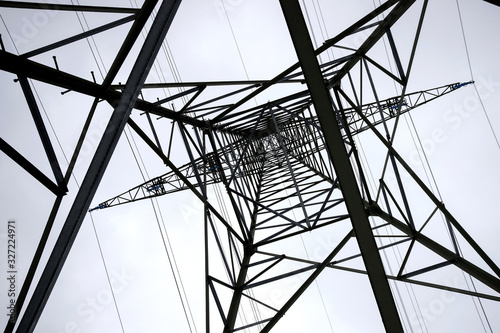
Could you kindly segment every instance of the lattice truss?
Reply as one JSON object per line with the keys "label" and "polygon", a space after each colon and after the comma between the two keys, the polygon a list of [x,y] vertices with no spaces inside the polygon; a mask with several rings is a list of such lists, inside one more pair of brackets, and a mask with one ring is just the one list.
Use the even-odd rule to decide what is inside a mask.
{"label": "lattice truss", "polygon": [[[269,331],[279,323],[291,320],[284,315],[321,276],[342,270],[356,275],[367,276],[386,331],[409,330],[409,324],[401,309],[405,300],[395,297],[394,285],[405,283],[445,290],[499,302],[500,269],[395,148],[404,113],[474,83],[468,81],[412,92],[406,91],[428,1],[387,1],[314,49],[298,3],[282,1],[281,8],[299,61],[264,81],[156,81],[148,78],[148,73],[160,47],[171,22],[175,26],[178,1],[147,1],[138,9],[96,6],[32,4],[3,0],[1,10],[76,11],[91,14],[106,12],[125,16],[67,38],[16,54],[4,39],[0,59],[0,69],[16,76],[15,88],[23,92],[53,172],[42,172],[5,140],[1,140],[1,150],[48,190],[57,200],[16,305],[21,317],[8,323],[7,331],[34,329],[84,218],[89,212],[100,214],[103,209],[189,190],[203,203],[204,217],[195,227],[205,229],[205,278],[205,323],[206,331]],[[121,194],[99,203],[93,196],[126,123],[129,131],[166,171]],[[49,87],[48,93],[91,97],[93,101],[67,169],[63,170],[33,90],[33,82]],[[117,26],[125,32],[124,41],[102,81],[68,72],[48,55],[53,51],[113,31]],[[63,227],[57,242],[45,268],[39,262],[53,223],[67,191],[71,173],[82,152],[82,146],[95,113],[106,107],[114,112],[76,197],[69,193],[73,203]],[[421,12],[414,24],[410,46],[401,51],[394,27],[410,9]],[[479,289],[474,290],[443,284],[443,276],[454,276],[461,271],[470,276]],[[324,234],[331,240],[320,256],[299,250]],[[139,58],[149,52],[149,61],[136,61],[128,80],[123,72],[131,53]],[[358,137],[370,139],[370,150],[377,150],[378,157],[372,160],[360,149]],[[209,194],[215,186],[224,189],[225,207],[212,199]],[[133,49],[144,26],[149,34],[140,51]],[[36,267],[43,272],[39,282],[34,277]],[[328,294],[349,286],[328,287]],[[300,282],[290,287],[289,280],[296,277]],[[379,52],[385,43],[388,54]],[[287,291],[273,298],[276,290]],[[35,293],[26,298],[30,286]],[[110,191],[120,190],[121,183]]]}

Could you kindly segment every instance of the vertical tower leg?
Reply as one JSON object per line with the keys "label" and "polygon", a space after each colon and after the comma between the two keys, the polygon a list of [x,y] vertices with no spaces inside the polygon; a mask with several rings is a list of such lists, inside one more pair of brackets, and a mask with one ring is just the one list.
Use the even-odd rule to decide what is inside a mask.
{"label": "vertical tower leg", "polygon": [[77,195],[69,212],[67,218],[28,306],[18,328],[18,332],[32,332],[36,325],[72,246],[98,186],[136,101],[141,88],[144,83],[155,58],[160,48],[179,5],[181,0],[165,0],[161,6],[154,22],[134,65],[122,95],[116,106]]}
{"label": "vertical tower leg", "polygon": [[370,225],[352,167],[347,154],[329,94],[325,85],[302,12],[298,1],[290,0],[280,0],[281,7],[308,87],[323,131],[329,153],[340,183],[342,191],[360,250],[380,313],[387,332],[404,332],[384,269]]}

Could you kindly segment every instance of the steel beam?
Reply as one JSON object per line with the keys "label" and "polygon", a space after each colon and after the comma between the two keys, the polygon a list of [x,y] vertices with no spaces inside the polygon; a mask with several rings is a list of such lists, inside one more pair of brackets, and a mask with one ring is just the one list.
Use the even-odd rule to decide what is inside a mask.
{"label": "steel beam", "polygon": [[[249,237],[244,250],[244,256],[240,266],[240,269],[237,280],[234,286],[234,290],[229,308],[227,312],[227,318],[224,324],[223,333],[229,333],[234,332],[234,328],[240,307],[241,299],[243,295],[244,288],[246,283],[245,282],[247,278],[249,266],[251,258],[255,252],[254,241],[255,225],[257,220],[258,206],[254,204],[254,206],[251,218]],[[262,184],[262,178],[261,176],[256,194],[257,200],[260,196]]]}
{"label": "steel beam", "polygon": [[[4,333],[11,333],[16,325],[19,313],[21,313],[27,295],[31,285],[45,248],[62,201],[62,196],[58,196],[55,201],[51,212],[34,255],[15,304],[14,312],[14,316],[11,317],[6,326]],[[64,181],[67,184],[71,176],[78,156],[92,119],[98,103],[98,99],[95,99],[90,111],[83,129],[68,167],[65,174]]]}
{"label": "steel beam", "polygon": [[[333,38],[328,40],[314,52],[318,55],[326,50],[333,45],[340,41],[344,38],[360,30],[366,24],[398,2],[398,0],[388,0],[355,23]],[[217,124],[222,120],[230,113],[268,88],[277,83],[282,81],[290,74],[300,67],[298,62],[291,66],[270,80],[265,83],[260,87],[234,104],[226,110],[211,120],[211,124]]]}
{"label": "steel beam", "polygon": [[[500,276],[500,268],[484,251],[459,223],[451,213],[447,209],[441,200],[436,197],[435,195],[419,177],[415,173],[408,164],[394,148],[392,144],[388,141],[382,135],[359,110],[357,110],[358,114],[369,127],[371,129],[372,133],[376,135],[381,143],[386,146],[388,150],[401,165],[415,182],[436,206],[446,218],[447,221],[452,224],[455,228],[484,261],[495,273],[498,276]],[[350,101],[348,96],[339,89],[339,91],[348,102],[354,107],[354,104]]]}
{"label": "steel beam", "polygon": [[222,333],[233,333],[238,313],[240,308],[240,304],[243,292],[243,288],[245,284],[246,276],[247,278],[248,269],[251,257],[254,254],[251,252],[246,252],[242,261],[237,281],[235,285],[229,309],[227,313],[227,317],[225,325]]}
{"label": "steel beam", "polygon": [[63,46],[77,41],[111,29],[132,21],[136,18],[136,15],[131,15],[126,17],[109,23],[87,31],[45,46],[26,53],[22,54],[22,56],[27,58],[32,57]]}
{"label": "steel beam", "polygon": [[[171,82],[166,82],[148,83],[144,84],[143,89],[168,88],[188,87],[205,85],[208,86],[227,86],[246,85],[259,86],[267,83],[269,80],[241,80],[237,81],[199,81]],[[298,79],[296,80],[290,79],[276,82],[276,84],[289,83],[302,84],[303,80]],[[117,85],[113,85],[110,87],[117,89],[123,89],[124,85],[122,83]]]}
{"label": "steel beam", "polygon": [[[285,314],[295,302],[306,290],[315,280],[324,269],[328,266],[331,261],[338,253],[347,243],[354,235],[354,231],[352,229],[323,261],[293,295],[273,317],[265,327],[263,328],[262,333],[268,333],[277,323]],[[396,332],[403,332],[402,328],[401,330]],[[290,0],[283,0],[288,1]]]}
{"label": "steel beam", "polygon": [[105,99],[111,97],[118,96],[118,92],[110,90],[111,93],[115,93],[115,95],[107,95],[107,89],[103,89],[100,85],[73,75],[69,74],[24,58],[5,51],[0,51],[0,68],[1,70],[15,74],[42,82],[91,96]]}
{"label": "steel beam", "polygon": [[500,0],[483,0],[489,3],[500,7]]}
{"label": "steel beam", "polygon": [[139,10],[134,8],[114,7],[100,6],[78,5],[70,5],[55,3],[40,3],[17,1],[0,1],[0,7],[10,8],[27,9],[49,10],[66,11],[94,12],[105,13],[126,13],[133,14],[138,12]]}
{"label": "steel beam", "polygon": [[[372,215],[377,216],[389,223],[396,228],[407,235],[415,238],[415,240],[468,274],[475,278],[500,294],[500,279],[477,266],[471,262],[451,251],[439,243],[419,232],[415,234],[405,223],[397,219],[384,211],[374,203],[369,204],[369,209]],[[400,280],[406,280],[404,274]]]}
{"label": "steel beam", "polygon": [[17,322],[19,314],[20,314],[29,291],[29,288],[33,280],[48,239],[58,212],[62,202],[63,196],[60,195],[56,197],[46,224],[27,273],[23,282],[21,289],[18,293],[13,313],[10,316],[4,331],[4,333],[12,333]]}
{"label": "steel beam", "polygon": [[340,182],[341,188],[357,240],[380,313],[384,325],[387,332],[404,332],[384,269],[370,225],[364,205],[349,158],[346,151],[340,129],[335,114],[313,47],[298,1],[294,0],[280,0],[281,7],[302,69],[313,101],[333,165]]}
{"label": "steel beam", "polygon": [[182,182],[205,204],[208,208],[225,226],[231,233],[234,236],[243,244],[245,243],[244,239],[236,232],[219,212],[209,203],[204,194],[199,192],[196,188],[189,180],[163,153],[159,148],[155,146],[153,142],[140,128],[137,124],[130,119],[129,118],[128,122],[131,127],[144,141],[160,157],[167,167],[169,167]]}
{"label": "steel beam", "polygon": [[54,194],[59,196],[63,195],[67,192],[62,189],[23,156],[14,148],[11,146],[0,137],[0,150],[2,151],[14,161],[18,164]]}
{"label": "steel beam", "polygon": [[[102,85],[97,84],[93,82],[55,69],[4,51],[0,51],[0,70],[23,76],[52,85],[84,94],[93,97],[105,99],[113,105],[120,99],[123,93],[109,88],[110,82],[114,77],[111,73],[115,66],[112,67]],[[135,109],[148,112],[163,117],[175,120],[180,120],[184,123],[201,128],[207,128],[206,122],[183,115],[161,106],[157,106],[152,103],[142,100],[136,100]],[[116,61],[117,65],[116,72],[118,72],[121,62]],[[128,50],[124,50],[123,61]]]}
{"label": "steel beam", "polygon": [[26,77],[19,76],[19,82],[21,86],[30,110],[36,127],[38,132],[52,170],[56,181],[58,185],[58,187],[66,193],[67,189],[66,183],[63,177],[62,172],[46,128],[32,90]]}
{"label": "steel beam", "polygon": [[328,87],[330,88],[339,84],[341,80],[362,58],[386,33],[386,32],[394,23],[398,21],[401,17],[416,0],[406,0],[404,1],[399,1],[398,3],[385,18],[356,51],[356,56],[348,60],[335,76],[332,77],[329,81]]}
{"label": "steel beam", "polygon": [[129,76],[125,89],[113,113],[78,193],[69,212],[66,220],[24,315],[19,325],[18,332],[29,332],[33,331],[60,273],[95,193],[110,159],[137,99],[142,85],[145,81],[177,10],[181,0],[165,0],[161,6]]}

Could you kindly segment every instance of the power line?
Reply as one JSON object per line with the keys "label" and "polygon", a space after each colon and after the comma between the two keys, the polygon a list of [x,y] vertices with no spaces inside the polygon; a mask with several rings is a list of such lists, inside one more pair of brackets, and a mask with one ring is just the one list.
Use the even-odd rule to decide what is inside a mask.
{"label": "power line", "polygon": [[[188,300],[186,296],[181,276],[179,272],[176,260],[171,245],[163,218],[157,201],[158,209],[155,206],[153,201],[151,201],[152,206],[155,217],[169,264],[176,287],[187,323],[190,332],[193,332],[193,327],[195,332],[197,332]],[[131,151],[132,152],[137,165],[141,173],[143,180],[146,181],[138,160],[140,160],[145,170],[146,176],[149,178],[143,159],[132,135],[132,141],[137,151],[138,159],[129,139],[126,131],[124,131]],[[160,216],[161,218],[161,224],[160,221]]]}
{"label": "power line", "polygon": [[[471,80],[474,81],[474,77],[471,63],[469,51],[465,33],[462,17],[460,6],[458,0],[456,2],[461,30],[467,59]],[[492,124],[489,116],[487,112],[482,99],[475,84],[473,84],[477,96],[479,100],[484,114],[487,120],[490,129],[494,137],[497,146],[500,151],[500,143]]]}
{"label": "power line", "polygon": [[[230,20],[224,2],[224,0],[221,0],[225,15],[227,21],[234,41],[240,60],[246,76],[247,80],[250,80],[246,66],[238,43]],[[258,104],[256,97],[253,97],[254,101],[257,106]]]}
{"label": "power line", "polygon": [[[124,329],[122,320],[113,288],[111,282],[108,269],[97,232],[92,215],[90,214],[91,221],[98,246],[98,248],[105,272],[107,280],[111,293],[113,301],[117,314],[121,329],[123,333],[124,333]],[[34,92],[37,98],[41,108],[54,135],[57,143],[67,164],[70,164],[68,159],[65,153],[56,131],[55,130],[48,114],[40,97],[36,88],[30,79],[31,84]],[[16,44],[15,44],[9,29],[4,20],[1,14],[0,17],[5,27],[11,41],[16,51],[16,54],[19,54]],[[73,171],[72,170],[71,174],[78,188],[80,188],[80,185]],[[97,60],[94,55],[95,60],[97,64]],[[89,46],[91,48],[90,43]],[[82,28],[83,31],[83,25]]]}
{"label": "power line", "polygon": [[[422,315],[418,300],[412,285],[405,284],[405,288],[407,292],[413,311],[420,314],[417,318],[420,330],[429,332]],[[413,331],[406,309],[405,303],[401,297],[401,292],[398,283],[394,281],[394,286],[397,294],[399,296],[402,308],[411,331]],[[385,38],[382,39],[382,40],[390,72],[394,74],[393,66]],[[399,247],[391,247],[397,264],[400,265],[402,260],[401,252]],[[391,275],[392,273],[392,268],[386,252],[382,251],[387,262]],[[397,118],[394,126],[392,139],[394,139],[397,127],[399,123]],[[395,81],[393,81],[394,89],[397,96],[402,93],[399,91]],[[394,235],[393,228],[385,228],[393,235]],[[375,9],[377,7],[375,0],[373,0],[373,5]],[[385,18],[385,14],[381,13],[382,18]],[[379,234],[378,228],[374,231]],[[415,139],[411,135],[415,145]],[[373,177],[373,176],[370,170],[370,176]],[[381,5],[381,1],[379,0],[379,5]],[[427,178],[428,180],[427,171],[426,173]]]}
{"label": "power line", "polygon": [[[464,46],[468,64],[471,80],[474,81],[474,76],[471,63],[468,45],[465,33],[461,11],[460,5],[458,0],[456,0],[456,3],[458,14]],[[475,84],[473,85],[488,123],[495,140],[498,148],[500,149],[500,144],[493,127],[480,95]],[[488,326],[491,332],[493,332],[488,317],[486,313],[482,302],[480,298],[477,298],[482,312],[485,318],[487,326]],[[478,315],[485,331],[486,331],[486,328],[481,317],[474,298],[472,298]],[[472,280],[469,274],[469,278],[471,279],[473,289],[477,292],[475,285]],[[465,274],[462,272],[462,273],[465,279]],[[459,246],[460,253],[461,251]]]}

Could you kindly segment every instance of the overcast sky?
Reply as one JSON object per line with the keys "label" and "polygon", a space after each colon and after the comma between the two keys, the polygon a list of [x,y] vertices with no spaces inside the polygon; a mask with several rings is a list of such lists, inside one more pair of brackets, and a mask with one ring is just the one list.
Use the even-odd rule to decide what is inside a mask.
{"label": "overcast sky", "polygon": [[[203,207],[189,192],[180,192],[153,202],[145,201],[96,212],[86,218],[35,331],[48,332],[189,332],[152,207],[159,205],[198,332],[204,332]],[[500,150],[489,125],[500,136],[500,63],[497,58],[500,53],[500,8],[479,0],[460,0],[460,4],[473,76],[489,119],[489,124],[473,86],[468,86],[414,111],[412,117],[443,200],[447,207],[496,263],[500,263],[498,201]],[[270,79],[297,61],[278,2],[266,0],[183,0],[167,37],[169,47],[182,81]],[[366,277],[333,270],[322,275],[276,327],[277,332],[383,332],[383,327]],[[455,0],[430,2],[407,91],[416,91],[471,79]],[[2,248],[6,248],[6,220],[15,219],[17,224],[19,278],[25,275],[53,203],[54,196],[5,155],[0,153],[0,233]],[[418,304],[406,303],[403,318],[407,331],[422,332],[422,323],[417,314],[421,312],[428,332],[482,332],[484,319],[470,297],[399,284],[397,293],[405,295],[415,293]],[[75,13],[1,9],[0,32],[7,51],[20,54],[82,31]],[[64,173],[91,104],[93,99],[71,92],[61,96],[61,89],[34,82],[43,109],[42,113]],[[48,176],[51,172],[20,88],[13,74],[0,72],[0,137],[14,147]],[[131,25],[127,24],[95,37],[91,42],[93,54],[86,40],[37,56],[33,60],[51,66],[55,55],[60,69],[90,80],[92,70],[100,83]],[[135,138],[145,168],[139,169],[126,137],[122,136],[94,199],[94,205],[144,182],[142,172],[146,179],[166,173],[165,165]],[[306,5],[318,47],[325,38],[331,38],[375,7],[371,1],[307,1]],[[100,103],[51,236],[48,244],[52,247],[85,172],[112,110],[108,105]],[[394,26],[393,32],[406,65],[422,1]],[[394,146],[421,177],[435,189],[435,183],[429,182],[410,135],[406,117]],[[372,167],[374,179],[379,179],[384,155],[377,145],[371,145],[372,137],[367,134],[359,137],[359,143]],[[320,260],[335,240],[326,233],[305,239],[308,256]],[[300,275],[269,291],[269,301],[277,303],[307,277]],[[151,71],[148,82],[175,81],[162,52],[161,59]],[[493,331],[500,331],[500,303],[483,300],[482,305]],[[466,289],[463,275],[455,270],[434,276],[437,282]],[[124,17],[116,14],[84,14],[90,28]],[[256,98],[252,103],[262,103],[287,91],[281,87]],[[1,269],[1,303],[7,305],[6,268]],[[133,62],[132,56],[114,82],[125,82]],[[181,145],[174,148],[176,162],[182,164],[188,161]],[[171,122],[163,119],[156,122],[160,132],[169,130]],[[314,8],[321,8],[326,28],[318,23]],[[388,97],[396,94],[393,84],[380,89]],[[146,92],[150,98],[163,97],[163,92]],[[107,0],[106,5],[124,6],[125,2]],[[108,278],[114,290],[117,306],[112,302]],[[384,58],[386,53],[381,46],[374,54]],[[6,317],[3,305],[0,324],[5,326]],[[81,1],[81,4],[104,4],[104,1]],[[107,270],[106,274],[97,240],[100,244]],[[6,261],[6,250],[2,250],[2,267]],[[211,189],[209,198],[215,199],[215,189]],[[134,119],[145,121],[137,112]],[[478,284],[478,291],[488,291]],[[428,207],[422,201],[422,212]],[[426,252],[416,252],[424,258]]]}

